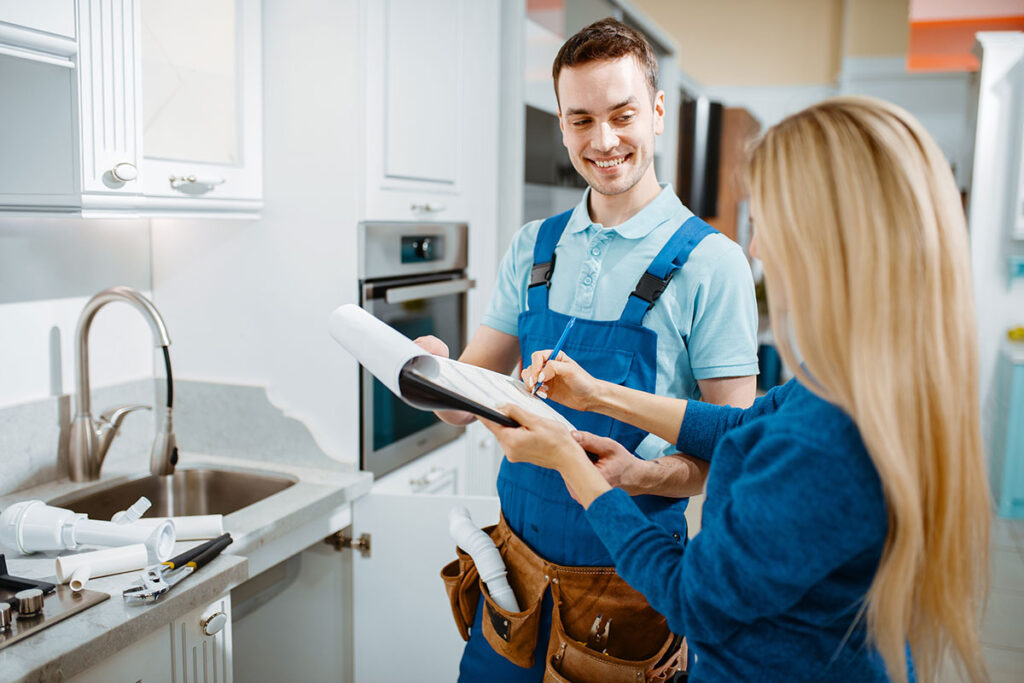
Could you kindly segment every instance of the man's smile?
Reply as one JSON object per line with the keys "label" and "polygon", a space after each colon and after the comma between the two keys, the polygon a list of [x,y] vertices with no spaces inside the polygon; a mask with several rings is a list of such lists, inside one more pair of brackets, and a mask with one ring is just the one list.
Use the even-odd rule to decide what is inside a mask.
{"label": "man's smile", "polygon": [[600,168],[612,168],[620,165],[625,162],[628,158],[632,156],[632,152],[624,155],[605,159],[589,159],[593,164]]}

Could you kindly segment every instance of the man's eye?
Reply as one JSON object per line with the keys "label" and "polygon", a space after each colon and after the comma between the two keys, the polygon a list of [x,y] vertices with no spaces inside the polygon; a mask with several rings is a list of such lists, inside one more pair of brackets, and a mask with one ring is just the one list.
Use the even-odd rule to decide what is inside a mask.
{"label": "man's eye", "polygon": [[618,120],[623,123],[627,123],[631,121],[635,118],[635,113],[628,113],[618,117]]}
{"label": "man's eye", "polygon": [[572,125],[577,128],[580,128],[590,123],[589,119],[580,119],[572,122]]}

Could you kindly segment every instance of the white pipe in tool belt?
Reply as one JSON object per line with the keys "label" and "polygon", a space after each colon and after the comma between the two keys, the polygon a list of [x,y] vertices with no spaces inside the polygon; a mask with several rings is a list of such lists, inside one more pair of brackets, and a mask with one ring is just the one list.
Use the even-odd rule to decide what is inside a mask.
{"label": "white pipe in tool belt", "polygon": [[509,612],[519,612],[520,608],[513,591],[507,580],[507,570],[499,552],[491,538],[474,523],[467,508],[462,505],[452,509],[449,516],[449,531],[451,536],[462,549],[472,557],[481,579],[485,584],[491,597],[497,605]]}

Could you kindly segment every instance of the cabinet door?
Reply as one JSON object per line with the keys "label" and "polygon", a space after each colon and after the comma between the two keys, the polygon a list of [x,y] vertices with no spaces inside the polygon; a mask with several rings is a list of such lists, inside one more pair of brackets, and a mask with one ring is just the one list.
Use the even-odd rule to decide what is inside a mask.
{"label": "cabinet door", "polygon": [[[106,683],[110,681],[136,681],[146,683],[230,683],[232,678],[231,617],[230,596],[225,596],[209,605],[201,607],[141,638],[131,645],[71,679],[75,683]],[[224,627],[209,636],[204,630],[214,630],[219,623]],[[210,618],[223,613],[223,618]]]}
{"label": "cabinet door", "polygon": [[353,504],[353,538],[369,533],[371,546],[368,557],[352,550],[353,604],[353,670],[355,683],[378,681],[455,681],[464,644],[455,626],[440,572],[441,568],[455,557],[455,544],[448,534],[448,513],[455,505],[465,505],[479,526],[497,523],[500,503],[496,497],[389,494],[375,491]]}
{"label": "cabinet door", "polygon": [[230,683],[233,679],[232,653],[231,610],[230,596],[226,596],[206,606],[199,608],[176,620],[170,626],[171,670],[173,683]]}
{"label": "cabinet door", "polygon": [[[168,211],[204,200],[259,200],[262,194],[261,6],[259,0],[181,0],[170,3],[159,0],[140,0],[140,67],[142,183],[148,206]],[[176,203],[167,201],[172,198],[184,201]]]}
{"label": "cabinet door", "polygon": [[79,17],[80,46],[78,71],[81,148],[82,201],[84,207],[129,208],[137,204],[141,190],[138,175],[140,142],[139,135],[140,112],[137,104],[138,18],[138,0],[89,0],[80,4]]}
{"label": "cabinet door", "polygon": [[464,182],[464,148],[472,142],[466,139],[465,118],[470,115],[467,106],[466,60],[472,56],[465,54],[468,15],[464,0],[390,0],[364,3],[366,22],[366,93],[367,217],[384,219],[407,218],[465,219],[461,198]]}

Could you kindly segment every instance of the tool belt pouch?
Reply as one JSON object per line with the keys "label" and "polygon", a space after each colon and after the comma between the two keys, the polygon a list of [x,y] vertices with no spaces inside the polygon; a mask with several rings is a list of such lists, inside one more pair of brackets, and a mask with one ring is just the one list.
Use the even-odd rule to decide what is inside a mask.
{"label": "tool belt pouch", "polygon": [[491,597],[484,583],[480,580],[480,590],[484,601],[481,631],[493,650],[512,663],[523,668],[529,668],[534,665],[541,614],[541,607],[547,584],[543,561],[513,535],[506,525],[502,524],[495,529],[484,529],[492,536],[506,566],[507,578],[522,611],[510,612],[497,605]]}
{"label": "tool belt pouch", "polygon": [[441,574],[450,602],[453,615],[457,628],[463,640],[469,641],[469,629],[473,623],[480,595],[478,571],[471,557],[457,546],[457,559],[451,562],[441,569]]}
{"label": "tool belt pouch", "polygon": [[630,587],[610,569],[593,568],[588,572],[562,568],[552,583],[554,604],[551,638],[548,647],[544,683],[584,683],[595,681],[606,683],[636,683],[640,681],[666,681],[685,664],[685,641],[670,632],[666,620],[651,607],[642,595]]}

